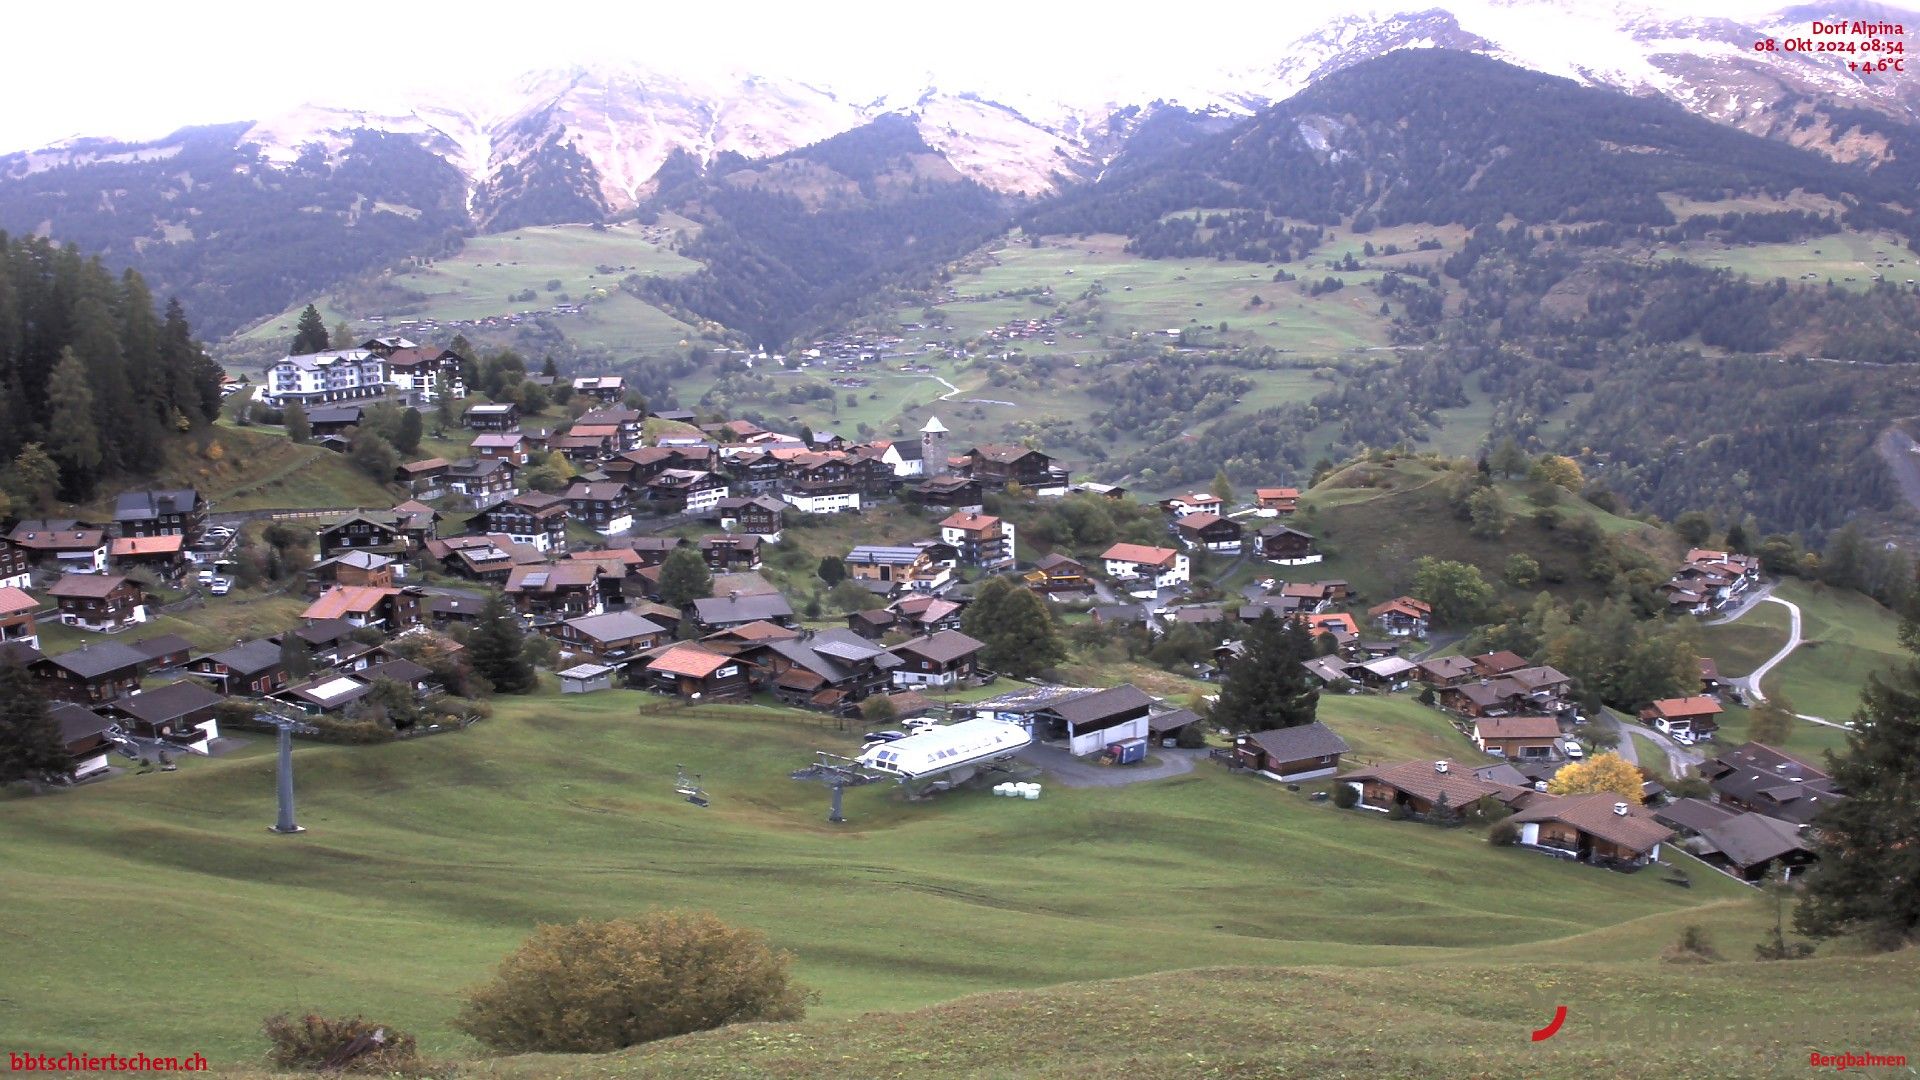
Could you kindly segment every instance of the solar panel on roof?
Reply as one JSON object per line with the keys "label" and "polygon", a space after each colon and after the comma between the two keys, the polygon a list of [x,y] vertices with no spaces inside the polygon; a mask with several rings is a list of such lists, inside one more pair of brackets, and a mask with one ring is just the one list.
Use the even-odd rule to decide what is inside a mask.
{"label": "solar panel on roof", "polygon": [[527,575],[523,580],[523,584],[530,587],[543,587],[547,584],[549,577],[548,572],[535,572]]}

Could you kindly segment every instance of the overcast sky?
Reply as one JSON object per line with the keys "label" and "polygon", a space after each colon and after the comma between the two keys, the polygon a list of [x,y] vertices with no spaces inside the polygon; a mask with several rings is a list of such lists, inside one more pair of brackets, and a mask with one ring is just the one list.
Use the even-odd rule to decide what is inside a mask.
{"label": "overcast sky", "polygon": [[[791,2],[595,1],[445,3],[438,0],[334,0],[321,4],[93,0],[87,3],[22,0],[1,15],[9,45],[0,72],[0,150],[34,147],[76,134],[155,137],[184,124],[259,118],[304,102],[374,104],[435,83],[452,86],[509,79],[522,72],[582,62],[637,60],[679,69],[731,69],[799,77],[862,97],[910,91],[935,78],[947,89],[1023,89],[1037,95],[1072,95],[1092,86],[1181,86],[1200,81],[1206,72],[1254,67],[1277,46],[1346,10],[1441,7],[1447,0],[1384,4],[1342,0],[1310,6],[1281,0],[1140,5],[974,0],[959,4]],[[1743,0],[1675,0],[1648,8],[1666,16],[1747,13],[1772,7]],[[1569,8],[1592,8],[1592,0],[1562,0]]]}

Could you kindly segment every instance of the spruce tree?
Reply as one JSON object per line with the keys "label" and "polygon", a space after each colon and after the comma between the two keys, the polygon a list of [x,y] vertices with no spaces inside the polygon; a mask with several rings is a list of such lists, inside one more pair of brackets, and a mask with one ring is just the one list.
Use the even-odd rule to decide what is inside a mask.
{"label": "spruce tree", "polygon": [[489,597],[467,641],[467,656],[473,670],[491,684],[496,692],[506,694],[522,694],[533,690],[537,681],[533,667],[525,655],[525,640],[518,616],[500,594]]}
{"label": "spruce tree", "polygon": [[85,367],[69,346],[63,349],[48,381],[48,427],[47,450],[59,466],[65,491],[78,497],[89,493],[103,463],[99,430],[95,421],[94,398]]}
{"label": "spruce tree", "polygon": [[322,317],[313,304],[309,304],[299,317],[296,334],[289,350],[292,355],[303,355],[326,351],[329,347],[328,333]]}
{"label": "spruce tree", "polygon": [[420,442],[424,434],[424,422],[418,409],[409,407],[403,412],[395,433],[391,440],[396,450],[408,455],[414,454],[419,450]]}
{"label": "spruce tree", "polygon": [[[1843,753],[1829,756],[1833,779],[1847,797],[1828,801],[1813,822],[1811,831],[1819,861],[1805,877],[1805,896],[1795,915],[1795,928],[1814,939],[1857,934],[1874,948],[1891,949],[1920,940],[1920,781],[1920,659],[1886,674],[1870,676]],[[1900,637],[1907,651],[1920,655],[1920,587],[1916,585],[1904,606]]]}
{"label": "spruce tree", "polygon": [[21,780],[36,781],[51,774],[61,774],[70,770],[71,763],[57,725],[51,717],[36,680],[23,665],[0,662],[0,784]]}
{"label": "spruce tree", "polygon": [[837,584],[846,577],[846,570],[842,560],[829,554],[821,558],[817,570],[817,576],[824,582],[830,586]]}
{"label": "spruce tree", "polygon": [[1314,657],[1314,642],[1304,623],[1293,619],[1283,620],[1270,610],[1246,627],[1243,655],[1226,665],[1220,696],[1212,711],[1213,720],[1235,732],[1258,731],[1297,726],[1315,721],[1319,691],[1302,663]]}
{"label": "spruce tree", "polygon": [[712,576],[703,558],[697,550],[684,546],[671,552],[662,564],[659,589],[662,603],[677,608],[682,608],[696,599],[712,596]]}

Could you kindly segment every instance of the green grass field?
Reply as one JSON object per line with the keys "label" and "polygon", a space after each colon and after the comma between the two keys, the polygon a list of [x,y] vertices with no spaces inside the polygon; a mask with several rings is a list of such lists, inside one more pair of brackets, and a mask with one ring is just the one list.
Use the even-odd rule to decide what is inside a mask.
{"label": "green grass field", "polygon": [[[397,501],[391,491],[351,465],[346,456],[314,445],[294,444],[279,427],[239,427],[225,420],[210,429],[168,440],[162,461],[150,482],[154,487],[193,486],[215,505],[215,511],[287,508],[386,507]],[[113,498],[110,492],[74,511],[81,518],[110,520]]]}
{"label": "green grass field", "polygon": [[1768,693],[1785,693],[1800,712],[1840,721],[1848,720],[1859,705],[1859,693],[1870,675],[1911,660],[1898,644],[1898,617],[1868,598],[1798,581],[1787,581],[1779,587],[1776,594],[1801,606],[1803,617],[1802,633],[1805,644],[1768,675],[1763,687]]}
{"label": "green grass field", "polygon": [[1788,610],[1779,604],[1763,603],[1754,606],[1736,622],[1717,625],[1699,625],[1695,633],[1703,654],[1714,659],[1722,676],[1730,678],[1745,676],[1778,651],[1787,642],[1789,623]]}
{"label": "green grass field", "polygon": [[1849,229],[1835,234],[1786,243],[1739,245],[1702,241],[1662,247],[1662,255],[1729,269],[1765,282],[1783,276],[1791,283],[1823,285],[1830,279],[1842,287],[1863,290],[1871,286],[1876,273],[1897,284],[1920,278],[1920,257],[1906,248],[1904,241],[1887,234],[1863,234]]}
{"label": "green grass field", "polygon": [[[437,1055],[472,1050],[448,1025],[460,993],[537,923],[676,905],[710,908],[794,950],[826,1021],[947,1001],[966,994],[1208,965],[1336,965],[1345,969],[1507,959],[1505,963],[1644,960],[1693,920],[1751,939],[1759,924],[1742,886],[1697,869],[1692,890],[1488,847],[1480,836],[1337,811],[1276,785],[1203,765],[1187,776],[1121,789],[1069,790],[1050,784],[1041,802],[1015,802],[972,791],[909,805],[890,784],[850,791],[846,827],[825,824],[825,789],[786,778],[818,748],[850,750],[852,740],[811,715],[747,706],[636,714],[644,696],[624,691],[562,701],[548,693],[500,703],[496,716],[463,733],[376,747],[303,746],[296,756],[303,836],[272,836],[272,769],[264,738],[229,759],[190,761],[179,773],[125,776],[55,796],[0,801],[10,961],[0,972],[0,1042],[26,1050],[111,1045],[194,1046],[221,1063],[253,1058],[259,1017],[282,1008],[367,1013],[416,1031]],[[1426,752],[1446,736],[1414,706],[1360,699],[1329,704],[1329,721],[1379,753]],[[692,808],[671,792],[676,762],[702,775],[713,807]]]}

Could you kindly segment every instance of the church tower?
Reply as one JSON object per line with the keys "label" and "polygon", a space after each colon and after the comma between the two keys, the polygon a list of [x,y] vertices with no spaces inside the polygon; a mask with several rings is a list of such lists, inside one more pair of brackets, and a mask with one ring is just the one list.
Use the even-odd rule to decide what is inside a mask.
{"label": "church tower", "polygon": [[946,442],[948,430],[937,417],[933,417],[921,428],[922,472],[928,476],[942,476],[948,472],[948,454]]}

